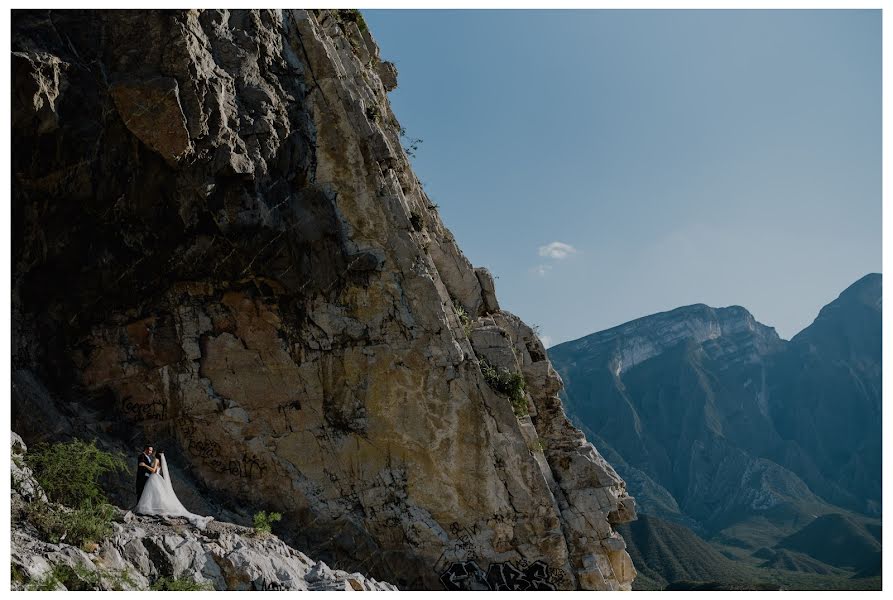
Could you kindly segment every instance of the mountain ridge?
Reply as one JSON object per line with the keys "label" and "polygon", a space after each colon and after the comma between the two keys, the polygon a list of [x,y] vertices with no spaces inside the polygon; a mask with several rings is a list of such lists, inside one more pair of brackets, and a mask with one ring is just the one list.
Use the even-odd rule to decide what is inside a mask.
{"label": "mountain ridge", "polygon": [[776,347],[782,341],[774,329],[759,322],[745,308],[736,305],[720,308],[715,308],[702,304],[694,304],[642,317],[596,333],[549,347],[550,352],[576,352],[588,350],[593,346],[600,346],[613,354],[613,367],[619,374],[654,356],[658,355],[679,343],[691,341],[695,343],[715,342],[708,345],[708,352],[717,355],[736,351],[724,341],[734,336],[741,342],[753,344],[753,348],[744,348],[739,359],[746,362],[753,359],[752,354]]}
{"label": "mountain ridge", "polygon": [[[820,310],[813,323],[790,340],[784,340],[742,308],[717,309],[697,304],[636,319],[622,325],[548,348],[548,353],[566,386],[561,397],[570,416],[610,460],[638,498],[643,512],[687,527],[714,543],[755,551],[796,533],[822,515],[853,512],[868,522],[880,515],[881,275],[868,273]],[[806,559],[780,554],[767,563],[815,570]]]}
{"label": "mountain ridge", "polygon": [[[780,340],[788,342],[811,326],[814,322],[792,335],[790,339],[781,338],[777,333],[775,327],[761,322],[744,306],[736,304],[725,306],[713,306],[703,303],[693,303],[637,317],[592,333],[551,345],[547,349],[552,349],[572,345],[585,347],[584,342],[597,339],[602,336],[609,337],[628,328],[634,328],[655,320],[666,319],[680,315],[693,315],[713,312],[737,315],[742,315],[744,319],[751,320],[758,326],[774,333]],[[842,291],[837,298],[821,309],[816,319],[822,317],[822,309],[844,298],[858,296],[865,304],[879,308],[877,294],[879,290],[882,277],[881,273],[871,272],[861,277]],[[864,300],[868,294],[868,301]]]}

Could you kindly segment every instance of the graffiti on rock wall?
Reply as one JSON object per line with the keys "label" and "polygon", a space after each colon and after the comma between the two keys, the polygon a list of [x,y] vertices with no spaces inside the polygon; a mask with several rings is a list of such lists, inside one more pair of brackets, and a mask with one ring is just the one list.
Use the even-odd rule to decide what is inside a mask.
{"label": "graffiti on rock wall", "polygon": [[128,417],[136,421],[140,421],[153,420],[158,421],[166,419],[167,408],[164,399],[156,396],[149,402],[144,402],[136,401],[132,396],[128,396],[122,399],[122,410]]}
{"label": "graffiti on rock wall", "polygon": [[488,590],[492,589],[487,580],[487,574],[472,560],[462,562],[454,563],[447,568],[440,576],[440,580],[445,589],[450,590]]}
{"label": "graffiti on rock wall", "polygon": [[184,440],[184,445],[187,452],[218,473],[224,473],[244,479],[253,479],[263,477],[267,469],[267,465],[255,454],[244,451],[240,459],[231,459],[225,456],[220,445],[217,441],[204,437],[198,433],[199,429],[192,422],[186,422],[181,429]]}
{"label": "graffiti on rock wall", "polygon": [[[452,540],[433,567],[446,590],[555,590],[564,580],[566,575],[562,569],[550,567],[544,560],[538,560],[532,563],[526,560],[486,563],[482,557],[489,553],[486,549],[477,547],[481,537],[488,538],[478,524],[464,525],[454,522],[447,528]],[[511,525],[516,516],[508,511],[493,513],[486,523],[495,529]]]}
{"label": "graffiti on rock wall", "polygon": [[474,560],[452,563],[440,576],[440,580],[445,589],[450,590],[538,591],[543,590],[555,590],[564,577],[563,570],[550,568],[545,562],[539,560],[529,564],[525,561],[513,562],[491,563],[486,573]]}
{"label": "graffiti on rock wall", "polygon": [[256,457],[258,456],[245,452],[240,460],[230,460],[227,466],[227,470],[230,475],[246,479],[252,479],[256,477],[262,477],[266,471],[267,467]]}
{"label": "graffiti on rock wall", "polygon": [[455,522],[450,525],[450,531],[455,538],[455,540],[452,545],[451,551],[465,557],[466,561],[473,561],[478,559],[475,537],[479,534],[478,526],[474,524],[470,526],[461,526],[459,523]]}

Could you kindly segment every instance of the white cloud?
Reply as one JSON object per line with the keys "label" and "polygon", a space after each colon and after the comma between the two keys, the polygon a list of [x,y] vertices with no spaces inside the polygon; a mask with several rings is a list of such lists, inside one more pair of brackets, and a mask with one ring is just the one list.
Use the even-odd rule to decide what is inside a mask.
{"label": "white cloud", "polygon": [[547,335],[540,335],[539,338],[545,348],[548,348],[552,345],[553,341],[552,337]]}
{"label": "white cloud", "polygon": [[545,264],[541,264],[531,268],[531,272],[541,277],[543,277],[552,269],[552,265]]}
{"label": "white cloud", "polygon": [[539,248],[539,256],[555,259],[563,259],[578,252],[574,247],[569,244],[557,241],[554,241]]}

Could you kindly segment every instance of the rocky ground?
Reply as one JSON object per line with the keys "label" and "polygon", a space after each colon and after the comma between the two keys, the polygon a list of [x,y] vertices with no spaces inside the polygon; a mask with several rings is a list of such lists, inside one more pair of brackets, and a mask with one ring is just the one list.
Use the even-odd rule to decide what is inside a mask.
{"label": "rocky ground", "polygon": [[36,528],[23,517],[25,504],[45,497],[43,491],[21,459],[27,449],[19,436],[13,432],[11,561],[13,590],[35,589],[78,590],[148,590],[161,580],[193,582],[215,590],[396,590],[396,586],[354,573],[333,569],[324,563],[315,561],[291,547],[274,535],[255,534],[254,529],[213,520],[203,532],[191,527],[185,519],[139,516],[119,508],[112,536],[97,545],[84,549],[63,543],[55,544],[42,540]]}

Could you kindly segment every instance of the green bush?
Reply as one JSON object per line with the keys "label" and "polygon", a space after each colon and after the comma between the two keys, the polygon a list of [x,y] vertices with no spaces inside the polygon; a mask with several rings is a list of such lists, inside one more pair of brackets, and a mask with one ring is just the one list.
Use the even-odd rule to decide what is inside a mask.
{"label": "green bush", "polygon": [[480,364],[481,371],[486,381],[491,388],[500,393],[509,397],[515,416],[522,417],[529,414],[525,391],[526,383],[522,375],[513,373],[507,369],[498,369],[482,358]]}
{"label": "green bush", "polygon": [[51,591],[57,589],[59,584],[63,585],[70,591],[86,591],[100,589],[100,576],[98,572],[89,570],[79,565],[74,567],[64,564],[55,564],[49,574],[42,578],[31,582],[26,588],[31,591]]}
{"label": "green bush", "polygon": [[50,502],[39,501],[29,504],[26,509],[29,521],[52,543],[64,542],[75,546],[100,542],[112,533],[111,524],[117,513],[117,509],[109,504],[99,482],[101,477],[114,472],[128,470],[123,455],[110,453],[99,449],[94,441],[88,442],[76,439],[69,442],[37,445],[25,457],[25,462],[32,470],[35,478],[44,490]]}
{"label": "green bush", "polygon": [[15,563],[11,563],[11,582],[23,584],[27,581],[27,577],[25,573],[21,567]]}
{"label": "green bush", "polygon": [[107,502],[105,495],[99,483],[101,477],[112,472],[129,470],[123,454],[113,454],[97,448],[95,440],[91,442],[75,439],[69,442],[50,444],[40,444],[24,456],[26,463],[32,470],[35,478],[44,490],[50,500],[74,508],[81,508],[87,506],[99,506]]}
{"label": "green bush", "polygon": [[153,582],[149,589],[155,591],[208,591],[213,590],[213,586],[208,583],[201,583],[188,579],[181,578],[177,579],[162,577]]}
{"label": "green bush", "polygon": [[113,591],[125,591],[137,588],[137,585],[130,573],[127,569],[116,572],[106,572],[105,575],[110,581],[110,586]]}
{"label": "green bush", "polygon": [[35,526],[44,538],[52,543],[64,542],[74,546],[82,546],[89,543],[98,543],[113,533],[111,524],[117,514],[117,509],[113,506],[106,503],[102,503],[96,506],[83,506],[76,509],[72,509],[41,501],[30,503],[26,508],[28,520]]}
{"label": "green bush", "polygon": [[[92,571],[80,565],[70,566],[66,564],[56,564],[48,574],[42,578],[33,580],[25,588],[30,591],[51,591],[57,589],[60,584],[71,591],[77,591],[100,590],[104,579],[114,591],[123,591],[129,589],[134,589],[138,586],[128,571],[104,571],[99,569]],[[13,564],[13,580],[22,583],[28,578],[17,566]]]}
{"label": "green bush", "polygon": [[339,9],[337,12],[338,16],[344,21],[352,22],[356,22],[359,30],[362,32],[368,31],[368,27],[359,9]]}
{"label": "green bush", "polygon": [[463,306],[455,299],[453,302],[454,309],[459,319],[463,326],[464,334],[465,332],[466,337],[470,336],[472,325],[471,320],[467,312]]}
{"label": "green bush", "polygon": [[254,515],[253,519],[254,523],[254,532],[258,535],[266,535],[271,533],[272,529],[272,523],[280,521],[282,517],[281,513],[274,512],[268,513],[264,511],[260,511]]}

